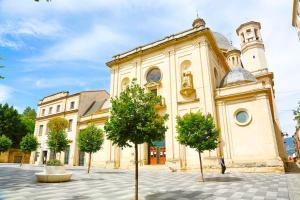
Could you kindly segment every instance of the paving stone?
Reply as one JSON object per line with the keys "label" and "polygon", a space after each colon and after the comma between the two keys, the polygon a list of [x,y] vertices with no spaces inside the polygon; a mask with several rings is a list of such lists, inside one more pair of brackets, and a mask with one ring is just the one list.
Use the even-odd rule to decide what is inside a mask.
{"label": "paving stone", "polygon": [[[244,173],[209,174],[205,174],[205,182],[199,182],[199,172],[178,172],[174,173],[164,170],[149,170],[140,169],[139,186],[139,195],[141,199],[150,200],[196,200],[200,199],[211,200],[260,200],[264,199],[275,200],[299,200],[300,176],[295,174],[266,174]],[[34,173],[42,170],[42,168],[32,167],[21,168],[14,166],[0,166],[0,200],[21,200],[25,199],[36,200],[69,200],[74,199],[83,200],[126,200],[133,199],[134,191],[134,172],[130,170],[92,169],[91,173],[87,174],[85,170],[80,170],[75,167],[70,170],[73,174],[72,181],[63,183],[37,183],[35,179]]]}

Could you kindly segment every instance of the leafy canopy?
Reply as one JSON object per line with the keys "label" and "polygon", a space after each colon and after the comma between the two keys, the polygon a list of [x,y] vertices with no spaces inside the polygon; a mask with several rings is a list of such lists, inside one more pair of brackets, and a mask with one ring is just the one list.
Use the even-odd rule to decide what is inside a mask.
{"label": "leafy canopy", "polygon": [[21,151],[25,152],[29,152],[34,151],[36,150],[38,146],[38,142],[36,138],[33,134],[27,134],[27,135],[23,137],[21,141],[20,146]]}
{"label": "leafy canopy", "polygon": [[22,137],[26,135],[26,126],[22,123],[21,118],[16,109],[15,109],[7,104],[0,104],[0,135],[4,135],[10,138],[13,142],[12,147],[17,148],[18,148]]}
{"label": "leafy canopy", "polygon": [[52,118],[54,119],[49,120],[48,125],[49,131],[51,132],[55,131],[53,132],[64,132],[65,130],[68,126],[68,122],[65,118],[57,117],[56,118]]}
{"label": "leafy canopy", "polygon": [[297,124],[296,129],[299,129],[300,127],[300,100],[298,103],[298,108],[295,110],[293,110],[294,116],[294,120],[295,120]]}
{"label": "leafy canopy", "polygon": [[12,145],[12,141],[7,137],[5,135],[1,135],[0,140],[0,153],[7,151]]}
{"label": "leafy canopy", "polygon": [[68,126],[68,122],[67,120],[63,118],[58,117],[50,120],[49,119],[48,126],[49,131],[47,143],[50,150],[54,152],[60,152],[66,150],[70,142],[67,138],[65,131],[65,130]]}
{"label": "leafy canopy", "polygon": [[111,102],[112,104],[111,115],[109,121],[106,123],[104,128],[107,133],[107,138],[117,145],[121,147],[131,147],[132,143],[137,144],[141,144],[145,142],[151,143],[153,141],[158,140],[162,140],[167,129],[167,128],[164,124],[168,117],[166,114],[162,116],[157,113],[155,109],[155,106],[160,103],[160,97],[156,96],[152,93],[148,93],[136,83],[132,81],[132,84],[125,89],[120,95],[119,97],[112,98]]}
{"label": "leafy canopy", "polygon": [[21,120],[24,125],[25,125],[26,129],[26,133],[29,134],[33,134],[34,132],[35,125],[36,111],[32,108],[30,107],[26,107],[21,116]]}
{"label": "leafy canopy", "polygon": [[102,130],[98,128],[94,125],[91,125],[86,128],[80,131],[78,141],[78,145],[80,150],[84,152],[91,153],[98,152],[96,151],[100,150],[102,145],[104,141],[104,134]]}
{"label": "leafy canopy", "polygon": [[215,127],[214,123],[213,118],[210,114],[204,115],[199,111],[195,113],[188,113],[182,117],[178,116],[177,119],[177,126],[176,126],[178,134],[177,139],[181,144],[186,145],[197,150],[197,151],[201,153],[206,150],[212,150],[216,148],[218,144],[219,130]]}
{"label": "leafy canopy", "polygon": [[50,150],[55,153],[63,151],[67,149],[68,145],[70,142],[67,138],[66,133],[62,131],[50,131],[48,135],[48,137],[47,144]]}
{"label": "leafy canopy", "polygon": [[23,116],[30,119],[34,121],[36,118],[36,113],[35,109],[32,108],[28,106],[29,107],[26,107],[22,114],[22,116]]}

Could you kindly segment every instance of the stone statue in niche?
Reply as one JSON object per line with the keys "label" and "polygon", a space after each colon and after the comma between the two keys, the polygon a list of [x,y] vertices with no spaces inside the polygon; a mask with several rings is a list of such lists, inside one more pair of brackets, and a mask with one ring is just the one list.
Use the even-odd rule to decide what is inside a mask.
{"label": "stone statue in niche", "polygon": [[182,84],[182,88],[193,88],[192,77],[192,75],[190,71],[186,72],[184,72],[183,75]]}
{"label": "stone statue in niche", "polygon": [[182,85],[180,93],[185,96],[189,96],[193,94],[195,91],[194,87],[193,86],[193,76],[191,72],[189,71],[185,72],[183,72],[182,83]]}

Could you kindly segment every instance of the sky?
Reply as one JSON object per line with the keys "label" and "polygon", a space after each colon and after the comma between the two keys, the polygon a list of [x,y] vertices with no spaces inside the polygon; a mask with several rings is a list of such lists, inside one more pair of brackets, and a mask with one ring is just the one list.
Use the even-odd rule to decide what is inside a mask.
{"label": "sky", "polygon": [[50,94],[65,90],[71,93],[94,89],[105,89],[109,92],[110,73],[108,68],[105,64],[114,55],[178,32],[191,28],[191,25],[197,14],[206,21],[206,25],[214,31],[220,32],[232,41],[234,46],[240,47],[235,30],[240,24],[253,20],[261,22],[262,28],[261,32],[265,45],[269,71],[274,72],[275,90],[276,100],[282,131],[292,135],[295,129],[292,110],[297,107],[297,103],[300,99],[300,86],[299,81],[300,69],[300,45],[296,31],[291,25],[292,9],[292,0],[249,0],[245,1],[235,0],[228,1],[214,0],[120,0],[56,0],[35,2],[34,0],[0,0],[0,55],[3,59],[0,64],[7,66],[0,70],[0,75],[5,76],[5,80],[0,80],[0,103],[8,103],[14,106],[21,112],[27,105],[36,108],[39,99]]}

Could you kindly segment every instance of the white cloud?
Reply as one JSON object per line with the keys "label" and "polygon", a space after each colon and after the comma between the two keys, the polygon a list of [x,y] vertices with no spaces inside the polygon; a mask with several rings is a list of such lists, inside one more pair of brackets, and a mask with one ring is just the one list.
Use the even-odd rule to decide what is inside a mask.
{"label": "white cloud", "polygon": [[13,49],[17,49],[21,48],[22,44],[21,42],[17,42],[5,39],[0,37],[0,47],[4,47]]}
{"label": "white cloud", "polygon": [[25,35],[38,37],[45,36],[50,36],[52,37],[57,35],[63,31],[62,27],[58,22],[49,20],[43,20],[43,21],[35,19],[28,19],[24,20],[12,21],[8,21],[0,26],[0,35],[5,35],[18,36],[22,35],[27,36]]}
{"label": "white cloud", "polygon": [[0,103],[6,103],[9,98],[11,97],[12,93],[12,88],[9,87],[5,85],[0,84]]}
{"label": "white cloud", "polygon": [[68,87],[73,86],[80,86],[82,87],[87,85],[88,84],[84,81],[74,78],[69,78],[65,77],[67,78],[42,78],[35,81],[34,85],[38,88],[56,88],[68,86]]}
{"label": "white cloud", "polygon": [[24,38],[25,37],[44,38],[51,39],[55,38],[64,34],[64,29],[58,22],[49,20],[44,20],[44,21],[33,19],[29,19],[25,20],[13,21],[8,21],[0,26],[0,46],[15,49],[19,49],[27,45],[25,43],[23,40]]}
{"label": "white cloud", "polygon": [[102,54],[109,49],[109,46],[113,46],[118,45],[122,43],[130,42],[131,39],[122,34],[118,33],[103,25],[94,25],[94,27],[90,30],[77,36],[72,37],[70,36],[67,40],[63,40],[47,49],[42,53],[42,55],[27,59],[25,60],[30,62],[35,61],[35,62],[58,61],[71,61],[78,60],[95,61],[99,61]]}

